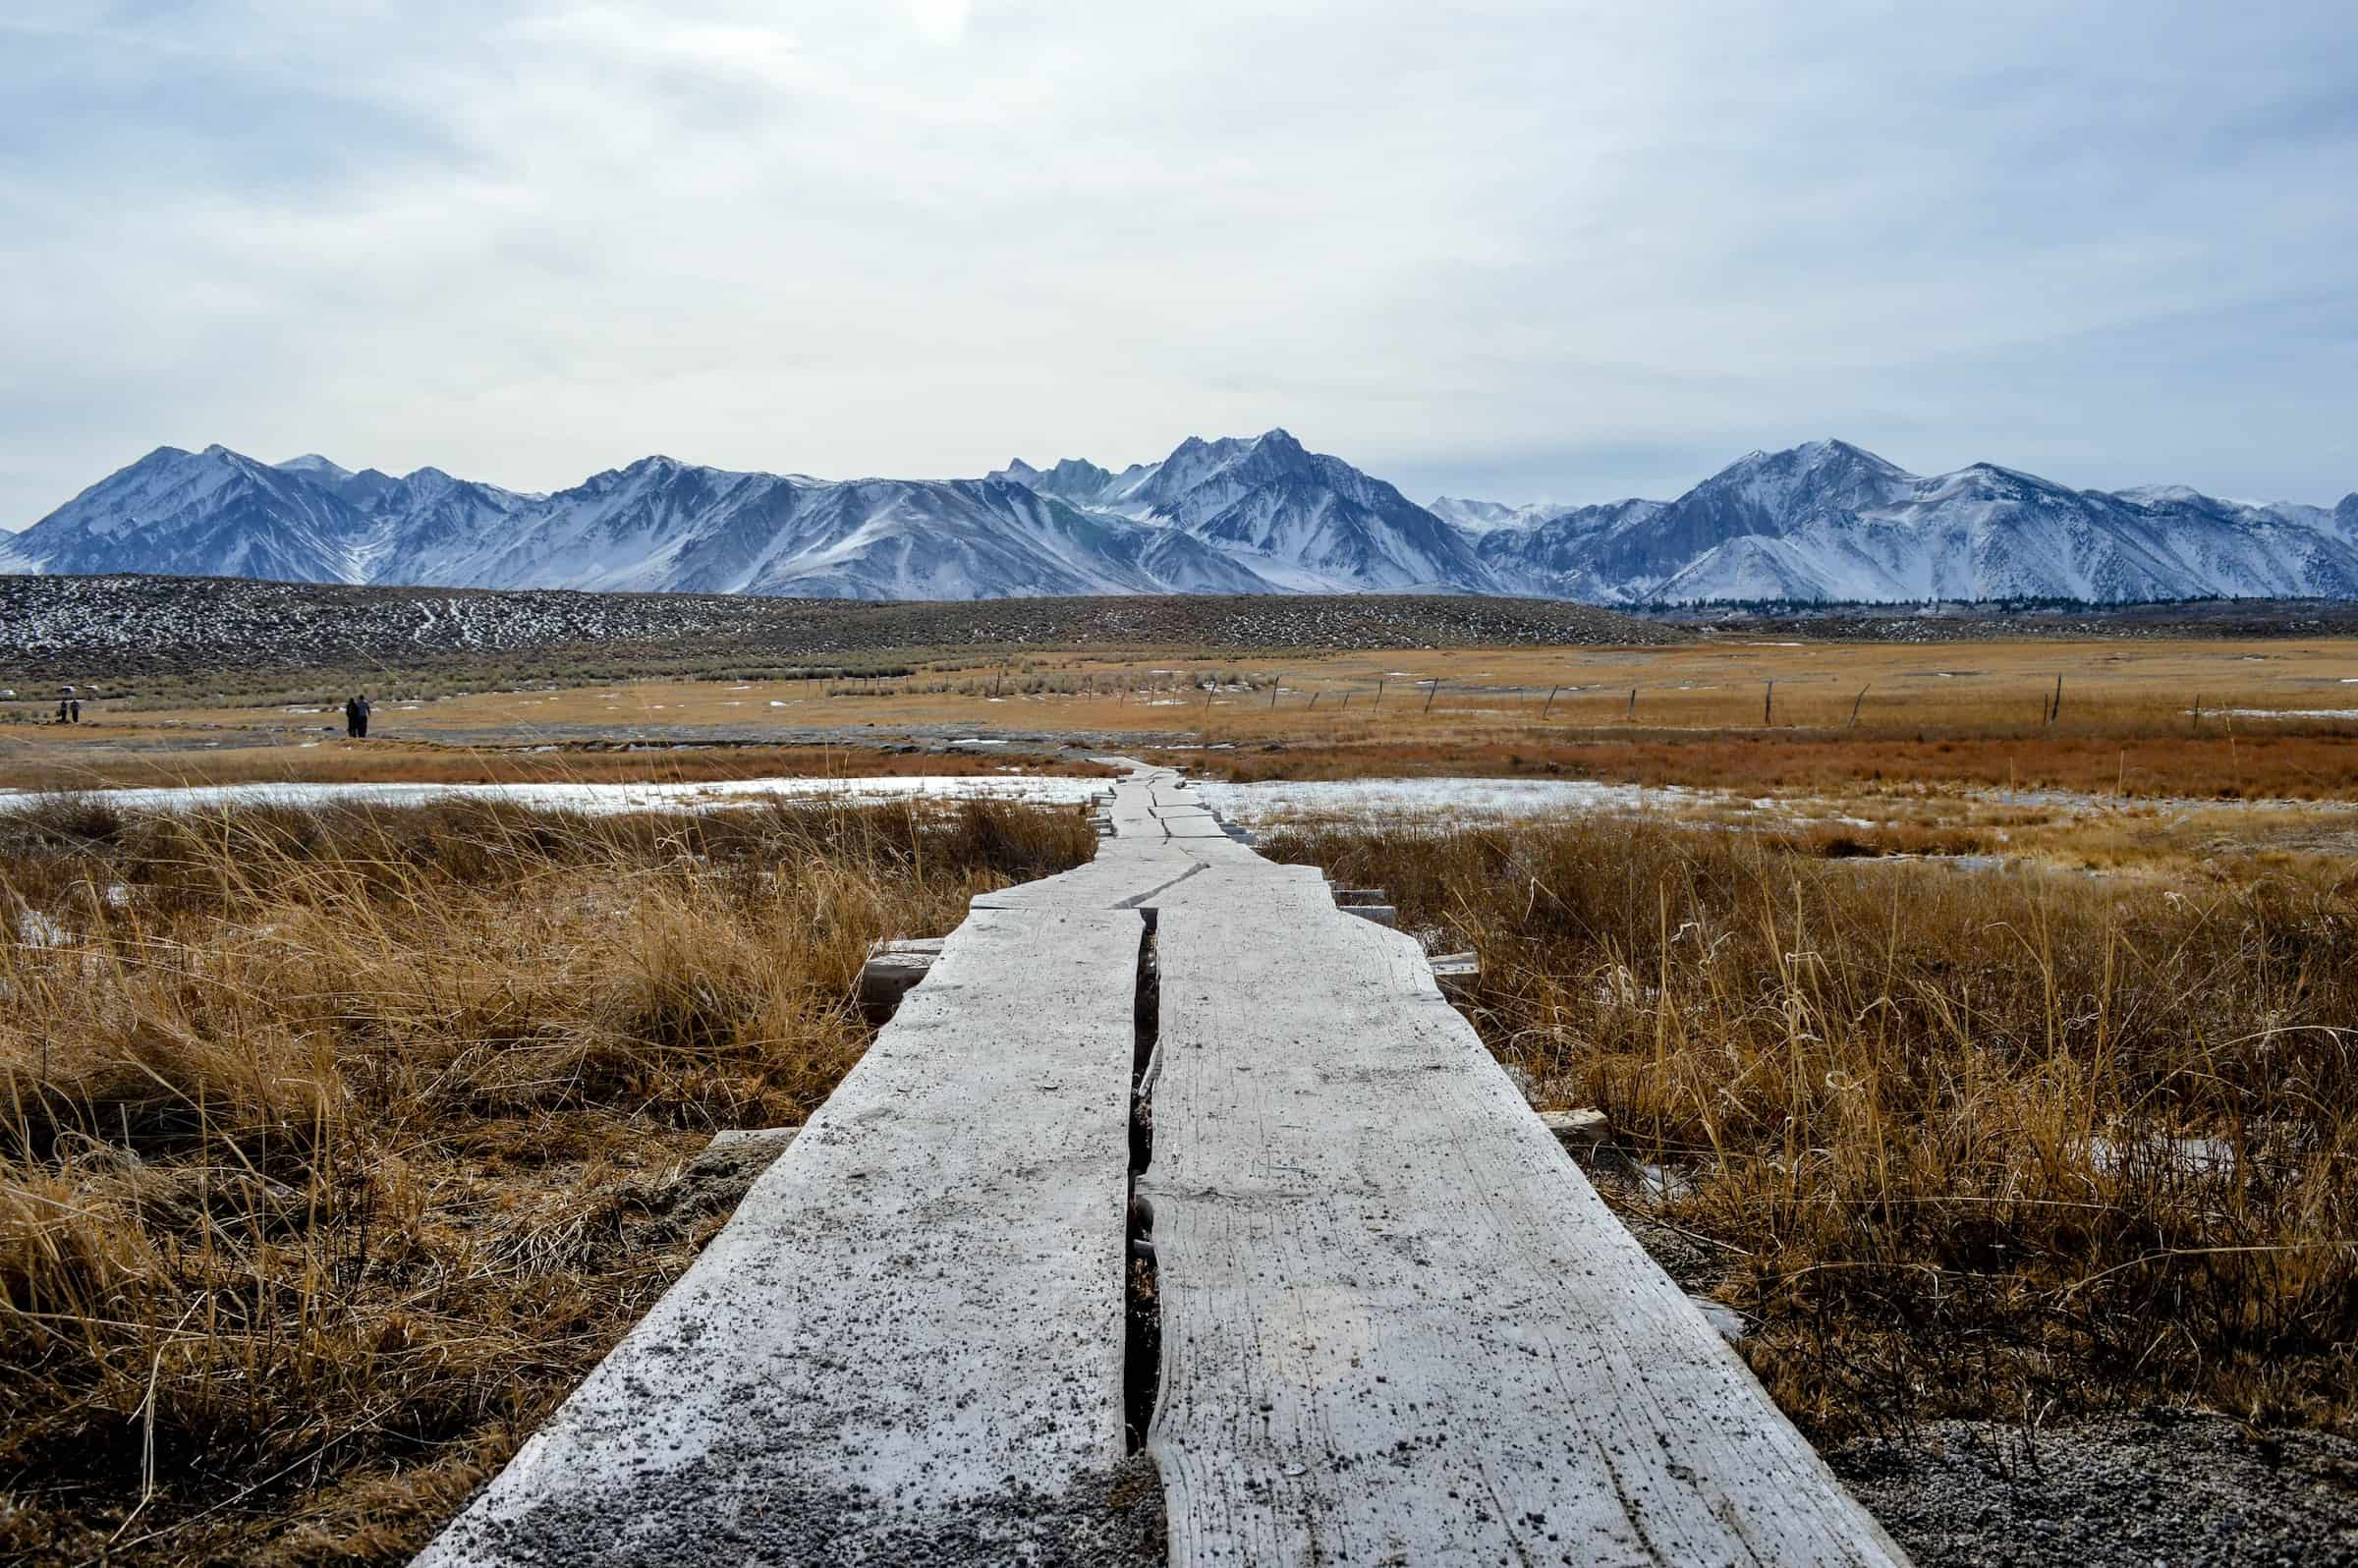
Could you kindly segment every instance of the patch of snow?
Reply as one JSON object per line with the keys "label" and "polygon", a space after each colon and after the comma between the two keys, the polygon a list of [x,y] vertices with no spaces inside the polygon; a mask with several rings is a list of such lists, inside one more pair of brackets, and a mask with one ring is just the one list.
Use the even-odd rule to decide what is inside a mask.
{"label": "patch of snow", "polygon": [[990,799],[1048,804],[1079,804],[1104,789],[1102,779],[1044,776],[914,775],[877,777],[770,778],[692,783],[367,784],[274,784],[121,789],[92,792],[120,810],[181,812],[258,805],[310,809],[338,805],[413,807],[453,800],[492,801],[542,810],[564,810],[603,814],[643,811],[702,811],[755,804],[773,798],[819,800],[838,804],[870,804],[909,799]]}
{"label": "patch of snow", "polygon": [[1601,812],[1635,812],[1672,810],[1713,798],[1707,792],[1680,787],[1642,786],[1579,780],[1529,780],[1474,778],[1422,778],[1235,784],[1205,781],[1196,785],[1206,804],[1231,820],[1253,827],[1294,818],[1331,816],[1374,818],[1403,816],[1516,818]]}
{"label": "patch of snow", "polygon": [[16,924],[19,943],[28,948],[54,948],[66,946],[71,941],[70,933],[60,923],[38,911],[28,909],[22,911]]}
{"label": "patch of snow", "polygon": [[1731,1343],[1741,1341],[1749,1333],[1749,1325],[1742,1315],[1713,1299],[1690,1293],[1687,1298],[1720,1336]]}

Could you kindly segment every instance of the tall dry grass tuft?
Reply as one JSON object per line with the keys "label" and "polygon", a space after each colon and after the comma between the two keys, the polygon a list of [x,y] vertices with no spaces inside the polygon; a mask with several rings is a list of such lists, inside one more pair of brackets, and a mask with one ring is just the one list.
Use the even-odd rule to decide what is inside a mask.
{"label": "tall dry grass tuft", "polygon": [[848,999],[873,938],[949,929],[976,891],[1053,872],[1087,859],[1095,841],[1081,815],[983,803],[929,809],[778,805],[697,816],[563,816],[483,805],[129,818],[93,800],[51,802],[0,821],[0,1556],[62,1561],[404,1559],[661,1291],[723,1217],[680,1168],[714,1129],[801,1122],[857,1058],[869,1037]]}
{"label": "tall dry grass tuft", "polygon": [[2022,1416],[2147,1400],[2205,1402],[2260,1422],[2348,1423],[2358,1388],[2358,880],[2342,867],[2295,874],[2229,865],[2177,888],[2069,873],[1975,870],[1927,861],[1824,860],[1815,842],[1615,821],[1453,831],[1312,829],[1274,836],[1263,851],[1392,891],[1404,919],[1481,953],[1480,1028],[1544,1105],[1599,1105],[1643,1174],[1615,1191],[1634,1222],[1754,1324],[1747,1354],[1785,1408],[1823,1434],[1942,1414]]}

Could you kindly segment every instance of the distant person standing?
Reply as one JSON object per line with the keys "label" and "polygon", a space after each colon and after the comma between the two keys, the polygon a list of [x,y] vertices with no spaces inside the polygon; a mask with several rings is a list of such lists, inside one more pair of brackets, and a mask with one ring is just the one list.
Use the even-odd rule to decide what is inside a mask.
{"label": "distant person standing", "polygon": [[82,702],[78,697],[71,700],[69,704],[72,723],[79,724],[82,718]]}
{"label": "distant person standing", "polygon": [[370,704],[365,695],[354,695],[345,705],[348,739],[366,739]]}

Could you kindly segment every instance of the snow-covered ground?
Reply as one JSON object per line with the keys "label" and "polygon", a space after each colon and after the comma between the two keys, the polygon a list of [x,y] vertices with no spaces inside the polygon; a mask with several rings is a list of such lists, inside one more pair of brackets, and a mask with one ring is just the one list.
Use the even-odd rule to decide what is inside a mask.
{"label": "snow-covered ground", "polygon": [[[769,778],[699,783],[572,783],[485,784],[322,783],[120,789],[95,792],[110,804],[127,811],[186,812],[262,804],[309,807],[344,804],[408,807],[454,799],[498,801],[533,808],[605,813],[651,810],[706,810],[782,797],[865,804],[914,799],[993,799],[1049,804],[1078,804],[1108,787],[1104,779],[998,774],[975,776],[894,776],[847,778]],[[35,799],[29,794],[0,792],[0,808]]]}
{"label": "snow-covered ground", "polygon": [[[913,799],[993,799],[1047,804],[1079,804],[1109,787],[1106,779],[994,773],[990,775],[756,779],[698,783],[553,783],[518,784],[325,783],[113,789],[95,793],[122,810],[184,812],[261,804],[306,807],[345,804],[409,807],[446,800],[490,800],[542,809],[610,812],[649,810],[710,810],[781,797],[864,804]],[[1234,784],[1199,780],[1192,789],[1204,803],[1242,825],[1267,825],[1290,819],[1336,816],[1368,819],[1410,816],[1440,820],[1532,818],[1567,814],[1664,812],[1738,799],[1721,792],[1582,781],[1475,778],[1425,778]],[[33,794],[0,791],[0,809],[32,801]]]}
{"label": "snow-covered ground", "polygon": [[1408,815],[1452,818],[1526,818],[1564,814],[1669,811],[1723,798],[1714,792],[1575,780],[1524,780],[1482,778],[1424,778],[1237,784],[1205,782],[1193,786],[1202,801],[1230,820],[1249,826],[1267,825],[1291,818],[1347,816],[1365,818]]}

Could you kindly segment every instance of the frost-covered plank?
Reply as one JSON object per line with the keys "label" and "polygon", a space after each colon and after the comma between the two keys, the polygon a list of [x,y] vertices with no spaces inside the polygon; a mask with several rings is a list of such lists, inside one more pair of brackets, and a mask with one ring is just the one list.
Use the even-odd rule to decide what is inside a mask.
{"label": "frost-covered plank", "polygon": [[1109,812],[1115,831],[1094,861],[1069,872],[976,898],[974,908],[1142,908],[1158,902],[1182,882],[1215,868],[1270,870],[1269,865],[1225,834],[1216,815],[1175,785],[1176,775],[1164,769],[1143,769],[1119,787]]}
{"label": "frost-covered plank", "polygon": [[1123,1263],[1135,985],[1144,920],[1133,911],[978,911],[951,936],[929,977],[684,1277],[420,1561],[440,1568],[463,1564],[1028,1561],[1063,1536],[1070,1508],[1103,1516],[1097,1478],[1122,1457]]}
{"label": "frost-covered plank", "polygon": [[1334,909],[1320,883],[1271,876],[1267,897],[1246,897],[1243,877],[1191,880],[1158,914],[1160,991],[1152,1159],[1138,1188],[1152,1201],[1162,1315],[1162,1382],[1149,1443],[1166,1484],[1173,1564],[1342,1563],[1887,1563],[1902,1560],[1698,1313],[1611,1215],[1438,990],[1412,941]]}

